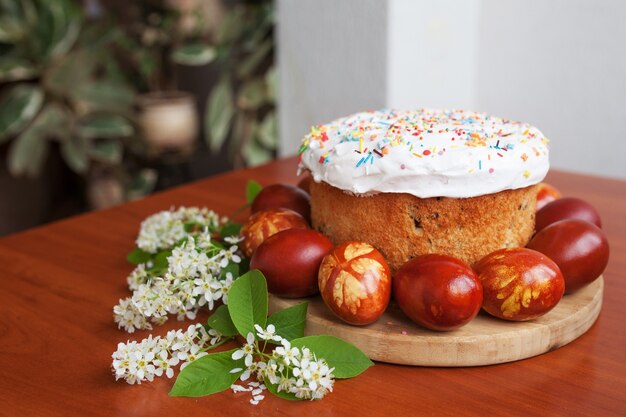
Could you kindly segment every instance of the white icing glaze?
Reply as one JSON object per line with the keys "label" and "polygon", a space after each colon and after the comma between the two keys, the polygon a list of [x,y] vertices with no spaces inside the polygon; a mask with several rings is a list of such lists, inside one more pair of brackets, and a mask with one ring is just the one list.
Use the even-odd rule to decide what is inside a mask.
{"label": "white icing glaze", "polygon": [[357,194],[369,194],[381,192],[408,193],[421,198],[444,196],[458,198],[471,197],[530,186],[543,180],[549,168],[548,141],[538,129],[526,123],[512,121],[480,113],[461,110],[437,110],[423,109],[411,111],[383,110],[358,113],[314,128],[304,139],[300,151],[301,156],[299,170],[308,169],[316,182],[323,181],[335,187]]}

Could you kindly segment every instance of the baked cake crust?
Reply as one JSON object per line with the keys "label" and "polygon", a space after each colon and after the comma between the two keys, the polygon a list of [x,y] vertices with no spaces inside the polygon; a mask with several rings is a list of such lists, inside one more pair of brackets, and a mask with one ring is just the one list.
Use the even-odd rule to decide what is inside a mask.
{"label": "baked cake crust", "polygon": [[367,242],[378,249],[384,255],[393,273],[408,260],[420,254],[435,253],[451,255],[472,265],[485,255],[502,248],[525,246],[534,232],[537,185],[469,198],[452,198],[442,197],[420,198],[404,193],[381,193],[365,196],[351,194],[323,182],[311,181],[311,217],[313,227],[331,239],[335,245],[351,240]]}

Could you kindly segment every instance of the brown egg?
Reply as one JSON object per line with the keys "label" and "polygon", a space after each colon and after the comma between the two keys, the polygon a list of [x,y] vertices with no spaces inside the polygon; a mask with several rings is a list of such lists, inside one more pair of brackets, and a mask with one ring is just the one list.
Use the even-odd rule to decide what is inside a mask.
{"label": "brown egg", "polygon": [[553,186],[545,182],[543,182],[538,185],[538,189],[536,206],[536,210],[539,210],[549,203],[556,200],[561,198],[562,196],[561,192]]}
{"label": "brown egg", "polygon": [[453,330],[468,324],[480,311],[483,296],[481,283],[472,268],[464,262],[449,256],[436,254],[420,255],[406,263],[396,272],[393,278],[393,289],[394,297],[402,311],[413,321],[429,329],[441,331]]}
{"label": "brown egg", "polygon": [[242,227],[240,233],[244,240],[240,243],[240,247],[246,257],[250,258],[256,249],[264,240],[280,231],[293,228],[306,229],[308,225],[305,219],[299,214],[291,210],[279,208],[261,211],[251,215],[247,222]]}
{"label": "brown egg", "polygon": [[278,208],[285,208],[290,209],[300,214],[308,221],[310,220],[310,197],[308,193],[295,186],[283,184],[274,184],[265,187],[257,194],[251,206],[251,212],[254,213],[264,210]]}
{"label": "brown egg", "polygon": [[537,233],[526,247],[535,250],[544,254],[555,262],[561,271],[565,280],[565,293],[571,293],[587,285],[597,279],[607,266],[609,257],[609,248],[608,241],[603,231],[595,225],[585,221],[576,219],[567,219],[552,224]]}
{"label": "brown egg", "polygon": [[279,232],[269,237],[258,247],[252,256],[250,264],[250,269],[258,269],[264,274],[267,281],[269,292],[280,296],[293,298],[304,297],[318,293],[318,271],[323,258],[333,249],[333,243],[327,238],[318,232],[308,229],[288,229]]}
{"label": "brown egg", "polygon": [[320,267],[318,277],[319,290],[325,303],[335,315],[345,322],[355,325],[366,325],[374,322],[383,314],[389,302],[391,291],[391,276],[389,268],[382,254],[369,244],[360,242],[347,242],[337,247],[324,258]]}
{"label": "brown egg", "polygon": [[536,213],[536,231],[538,232],[547,226],[558,221],[566,219],[580,219],[592,223],[601,228],[602,227],[600,215],[592,205],[581,199],[568,197],[556,200],[548,204]]}
{"label": "brown egg", "polygon": [[556,264],[546,256],[536,251],[524,248],[515,248],[498,250],[482,258],[474,267],[483,286],[483,309],[493,316],[506,320],[517,321],[527,321],[544,315],[557,305],[563,295],[565,283],[561,272]]}

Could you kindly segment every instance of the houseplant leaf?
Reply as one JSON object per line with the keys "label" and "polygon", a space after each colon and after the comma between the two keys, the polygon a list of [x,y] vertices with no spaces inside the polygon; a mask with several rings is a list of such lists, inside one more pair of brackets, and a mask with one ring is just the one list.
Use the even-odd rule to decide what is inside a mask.
{"label": "houseplant leaf", "polygon": [[125,118],[123,116],[111,114],[101,114],[97,115],[94,115],[80,122],[78,129],[79,135],[84,138],[109,138],[130,137],[134,132],[134,128],[130,122]]}
{"label": "houseplant leaf", "polygon": [[195,66],[206,65],[212,62],[216,56],[216,51],[212,46],[200,43],[194,43],[181,46],[175,49],[172,53],[172,60],[176,63],[182,65]]}
{"label": "houseplant leaf", "polygon": [[245,78],[250,76],[258,67],[269,54],[273,47],[273,39],[267,39],[258,46],[253,51],[239,66],[237,70],[237,74],[239,78]]}
{"label": "houseplant leaf", "polygon": [[33,65],[26,60],[9,56],[0,58],[0,82],[8,82],[29,79],[33,77],[37,74],[37,71]]}
{"label": "houseplant leaf", "polygon": [[263,79],[258,78],[253,80],[248,81],[243,84],[239,92],[237,102],[239,108],[246,109],[256,109],[263,105],[266,100],[266,88]]}
{"label": "houseplant leaf", "polygon": [[91,78],[97,61],[95,51],[86,48],[72,51],[67,55],[55,62],[54,64],[47,68],[43,75],[43,82],[45,86],[56,94],[64,97],[71,96],[71,93],[84,84],[91,82]]}
{"label": "houseplant leaf", "polygon": [[275,149],[277,145],[278,141],[278,132],[276,112],[272,111],[266,114],[262,121],[257,130],[257,137],[260,143],[264,146],[270,149]]}
{"label": "houseplant leaf", "polygon": [[87,143],[83,138],[72,136],[61,143],[61,154],[68,167],[78,174],[82,174],[86,172],[88,167]]}
{"label": "houseplant leaf", "polygon": [[0,42],[5,43],[16,43],[20,41],[25,34],[25,28],[22,22],[14,17],[8,15],[0,16]]}
{"label": "houseplant leaf", "polygon": [[265,81],[267,86],[268,94],[268,99],[274,102],[277,98],[277,72],[276,68],[273,64],[267,71],[265,75]]}
{"label": "houseplant leaf", "polygon": [[88,154],[91,158],[100,162],[116,165],[121,163],[123,151],[122,143],[118,140],[114,139],[105,139],[101,140],[92,141],[88,150]]}
{"label": "houseplant leaf", "polygon": [[78,37],[82,23],[79,9],[73,1],[65,0],[57,0],[55,1],[43,2],[40,4],[45,5],[49,8],[52,19],[52,30],[53,36],[46,49],[46,55],[49,57],[56,57],[67,53],[75,43]]}
{"label": "houseplant leaf", "polygon": [[75,100],[85,103],[89,111],[109,111],[117,113],[124,112],[128,112],[132,107],[135,97],[135,92],[131,87],[121,82],[110,80],[101,80],[88,82],[80,85],[70,92]]}
{"label": "houseplant leaf", "polygon": [[22,130],[35,116],[41,109],[44,99],[44,92],[39,86],[27,84],[18,84],[7,91],[0,99],[0,143]]}
{"label": "houseplant leaf", "polygon": [[23,175],[28,175],[32,177],[38,175],[47,155],[49,147],[48,137],[58,136],[62,137],[67,130],[67,115],[61,106],[53,104],[48,104],[36,117],[33,121],[16,139],[12,144],[9,150],[8,161],[8,167],[11,174],[16,176]]}
{"label": "houseplant leaf", "polygon": [[223,78],[217,86],[215,86],[208,99],[207,111],[205,117],[205,131],[208,132],[207,142],[214,153],[220,149],[229,131],[234,111],[233,96],[232,89],[230,82],[227,78]]}
{"label": "houseplant leaf", "polygon": [[257,141],[253,140],[248,140],[245,144],[242,150],[242,154],[246,162],[247,166],[253,167],[270,161],[273,157],[272,151],[269,150],[261,146]]}

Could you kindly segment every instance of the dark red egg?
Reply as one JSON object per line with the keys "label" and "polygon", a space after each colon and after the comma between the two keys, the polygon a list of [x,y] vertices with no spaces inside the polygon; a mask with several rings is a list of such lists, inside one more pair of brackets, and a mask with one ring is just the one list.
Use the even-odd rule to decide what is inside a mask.
{"label": "dark red egg", "polygon": [[549,203],[558,199],[562,198],[561,192],[553,186],[545,182],[543,182],[538,185],[538,189],[536,206],[536,210],[539,210]]}
{"label": "dark red egg", "polygon": [[393,279],[393,294],[401,310],[413,321],[429,329],[443,331],[456,329],[470,322],[480,310],[483,296],[481,283],[476,274],[468,264],[446,255],[430,254],[419,256],[405,263],[396,273]]}
{"label": "dark red egg", "polygon": [[250,268],[259,270],[265,275],[269,292],[283,297],[296,298],[312,295],[318,293],[318,270],[323,259],[333,248],[332,242],[319,232],[309,229],[287,229],[268,237],[256,250],[251,257]]}
{"label": "dark red egg", "polygon": [[576,219],[567,219],[551,224],[536,234],[527,246],[546,255],[558,265],[565,279],[565,293],[571,293],[589,284],[599,277],[607,266],[609,257],[609,248],[608,241],[603,231],[595,225],[585,221]]}
{"label": "dark red egg", "polygon": [[554,201],[546,205],[536,213],[536,225],[535,230],[538,232],[547,226],[558,221],[566,219],[580,219],[592,223],[601,228],[601,220],[600,216],[594,207],[585,201],[577,198],[566,197]]}
{"label": "dark red egg", "polygon": [[264,187],[257,195],[251,206],[251,212],[255,213],[263,210],[279,208],[285,208],[290,209],[300,214],[308,221],[310,220],[310,197],[308,193],[295,186],[283,184],[275,184]]}

